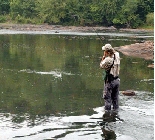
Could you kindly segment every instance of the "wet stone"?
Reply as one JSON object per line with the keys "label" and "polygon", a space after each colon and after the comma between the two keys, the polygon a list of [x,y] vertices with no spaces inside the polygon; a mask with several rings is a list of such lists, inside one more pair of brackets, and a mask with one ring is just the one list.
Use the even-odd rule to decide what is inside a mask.
{"label": "wet stone", "polygon": [[127,91],[122,91],[122,94],[128,96],[134,96],[135,94],[136,93],[132,90],[125,90]]}

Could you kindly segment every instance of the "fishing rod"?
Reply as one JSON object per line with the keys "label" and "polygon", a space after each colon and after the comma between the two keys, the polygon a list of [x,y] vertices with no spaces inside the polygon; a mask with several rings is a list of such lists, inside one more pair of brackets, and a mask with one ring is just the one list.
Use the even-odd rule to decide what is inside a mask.
{"label": "fishing rod", "polygon": [[100,39],[100,41],[104,44],[103,40],[94,27],[92,27],[95,32]]}
{"label": "fishing rod", "polygon": [[[100,39],[100,40],[104,45],[104,43],[101,37],[93,26],[92,27],[92,28]],[[81,17],[78,15],[71,15],[71,18],[74,18],[75,21],[79,21],[77,20]]]}

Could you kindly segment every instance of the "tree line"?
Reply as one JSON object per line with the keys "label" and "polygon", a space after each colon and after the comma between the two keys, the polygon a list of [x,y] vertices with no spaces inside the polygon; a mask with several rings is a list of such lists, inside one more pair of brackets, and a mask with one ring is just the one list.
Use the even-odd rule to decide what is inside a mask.
{"label": "tree line", "polygon": [[153,26],[154,18],[154,0],[0,0],[0,23],[4,22],[11,21],[18,23],[30,23],[39,24],[46,23],[51,24],[72,25],[79,26],[77,25],[86,26],[92,26],[96,25],[105,26],[126,27],[131,28],[136,28],[143,25]]}

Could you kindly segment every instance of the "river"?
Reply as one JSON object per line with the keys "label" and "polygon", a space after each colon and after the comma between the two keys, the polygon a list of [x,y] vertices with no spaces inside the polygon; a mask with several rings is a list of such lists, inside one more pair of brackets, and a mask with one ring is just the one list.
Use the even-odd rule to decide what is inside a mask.
{"label": "river", "polygon": [[[120,92],[120,101],[119,99],[120,108],[118,114],[111,114],[110,118],[105,122],[103,122],[104,106],[104,102],[102,98],[103,83],[102,76],[102,70],[98,67],[103,53],[100,47],[107,43],[111,43],[113,47],[117,47],[150,39],[153,40],[153,34],[137,32],[138,33],[116,32],[112,32],[98,33],[101,37],[105,37],[102,44],[99,37],[94,33],[66,32],[27,32],[0,30],[0,37],[0,87],[0,139],[3,140],[59,140],[83,140],[87,139],[92,140],[154,140],[154,69],[146,67],[154,62],[151,60],[146,60],[139,58],[126,56],[120,53],[121,59],[121,66],[120,77],[121,81]],[[122,91],[130,89],[135,90],[136,96],[123,96]]]}

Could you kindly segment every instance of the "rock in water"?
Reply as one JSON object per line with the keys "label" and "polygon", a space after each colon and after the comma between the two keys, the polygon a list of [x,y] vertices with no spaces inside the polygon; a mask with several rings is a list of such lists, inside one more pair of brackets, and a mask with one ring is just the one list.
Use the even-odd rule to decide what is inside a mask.
{"label": "rock in water", "polygon": [[135,94],[136,93],[132,90],[125,90],[127,91],[122,91],[122,94],[128,96],[134,96]]}

